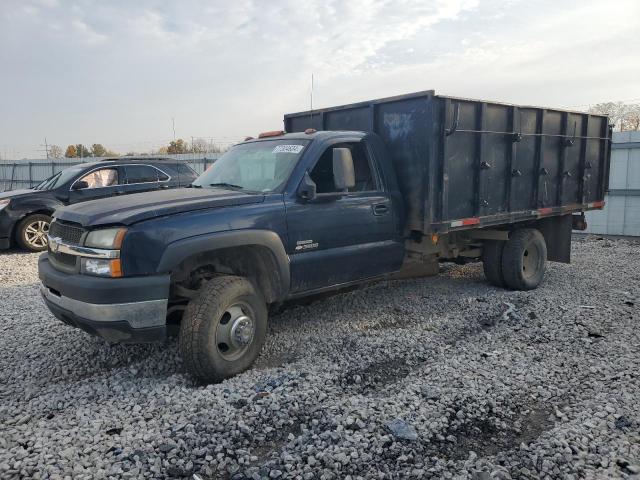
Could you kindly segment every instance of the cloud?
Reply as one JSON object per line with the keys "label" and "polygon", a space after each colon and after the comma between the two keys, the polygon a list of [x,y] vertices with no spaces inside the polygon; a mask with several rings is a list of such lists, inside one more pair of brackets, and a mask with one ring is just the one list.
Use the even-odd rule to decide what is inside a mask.
{"label": "cloud", "polygon": [[316,105],[328,105],[433,88],[445,93],[527,103],[566,105],[640,96],[632,79],[640,78],[640,67],[634,59],[639,46],[640,7],[635,0],[617,0],[615,16],[611,14],[610,5],[599,1],[447,0],[338,0],[276,1],[242,0],[223,2],[192,0],[178,2],[113,0],[108,2],[94,0],[8,0],[0,13],[0,58],[4,73],[0,77],[0,90],[7,95],[0,121],[0,148],[32,154],[44,135],[58,143],[97,142],[121,146],[121,150],[147,149],[172,137],[170,118],[175,117],[179,136],[208,136],[231,141],[258,130],[278,128],[283,113],[308,107],[310,75],[314,73]]}

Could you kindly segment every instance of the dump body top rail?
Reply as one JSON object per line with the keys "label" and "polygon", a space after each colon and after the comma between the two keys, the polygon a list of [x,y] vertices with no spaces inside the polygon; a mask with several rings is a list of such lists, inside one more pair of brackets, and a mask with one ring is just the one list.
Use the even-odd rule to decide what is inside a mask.
{"label": "dump body top rail", "polygon": [[428,233],[508,223],[602,207],[608,182],[611,141],[611,129],[605,116],[565,110],[507,104],[436,95],[432,90],[417,93],[286,115],[284,119],[285,129],[291,133],[307,129],[372,131],[380,135],[388,149],[397,173],[406,208],[406,229]]}

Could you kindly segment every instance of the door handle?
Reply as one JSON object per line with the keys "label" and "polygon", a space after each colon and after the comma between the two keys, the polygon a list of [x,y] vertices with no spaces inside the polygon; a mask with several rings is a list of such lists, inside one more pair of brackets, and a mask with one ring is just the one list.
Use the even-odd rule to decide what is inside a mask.
{"label": "door handle", "polygon": [[388,213],[389,209],[389,207],[385,204],[377,204],[373,206],[373,211],[374,215],[384,215]]}

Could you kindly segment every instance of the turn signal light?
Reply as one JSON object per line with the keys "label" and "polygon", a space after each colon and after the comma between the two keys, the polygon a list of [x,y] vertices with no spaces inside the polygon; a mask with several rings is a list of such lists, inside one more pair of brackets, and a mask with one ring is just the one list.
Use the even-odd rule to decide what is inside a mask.
{"label": "turn signal light", "polygon": [[122,272],[121,263],[120,259],[112,259],[110,262],[111,276],[114,277],[122,277]]}

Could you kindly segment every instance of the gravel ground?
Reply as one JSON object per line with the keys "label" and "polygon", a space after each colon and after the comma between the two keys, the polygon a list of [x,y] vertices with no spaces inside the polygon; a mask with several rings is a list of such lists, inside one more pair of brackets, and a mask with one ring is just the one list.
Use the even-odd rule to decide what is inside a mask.
{"label": "gravel ground", "polygon": [[550,264],[544,285],[534,292],[511,292],[493,288],[484,281],[480,264],[442,266],[440,277],[379,283],[362,289],[288,307],[272,317],[267,343],[255,368],[219,385],[199,386],[183,373],[174,339],[163,346],[111,345],[61,324],[50,315],[39,298],[35,255],[12,253],[0,255],[0,478],[288,478],[311,479],[402,478],[470,478],[474,479],[543,478],[640,478],[640,242],[589,237],[574,240],[573,265]]}

